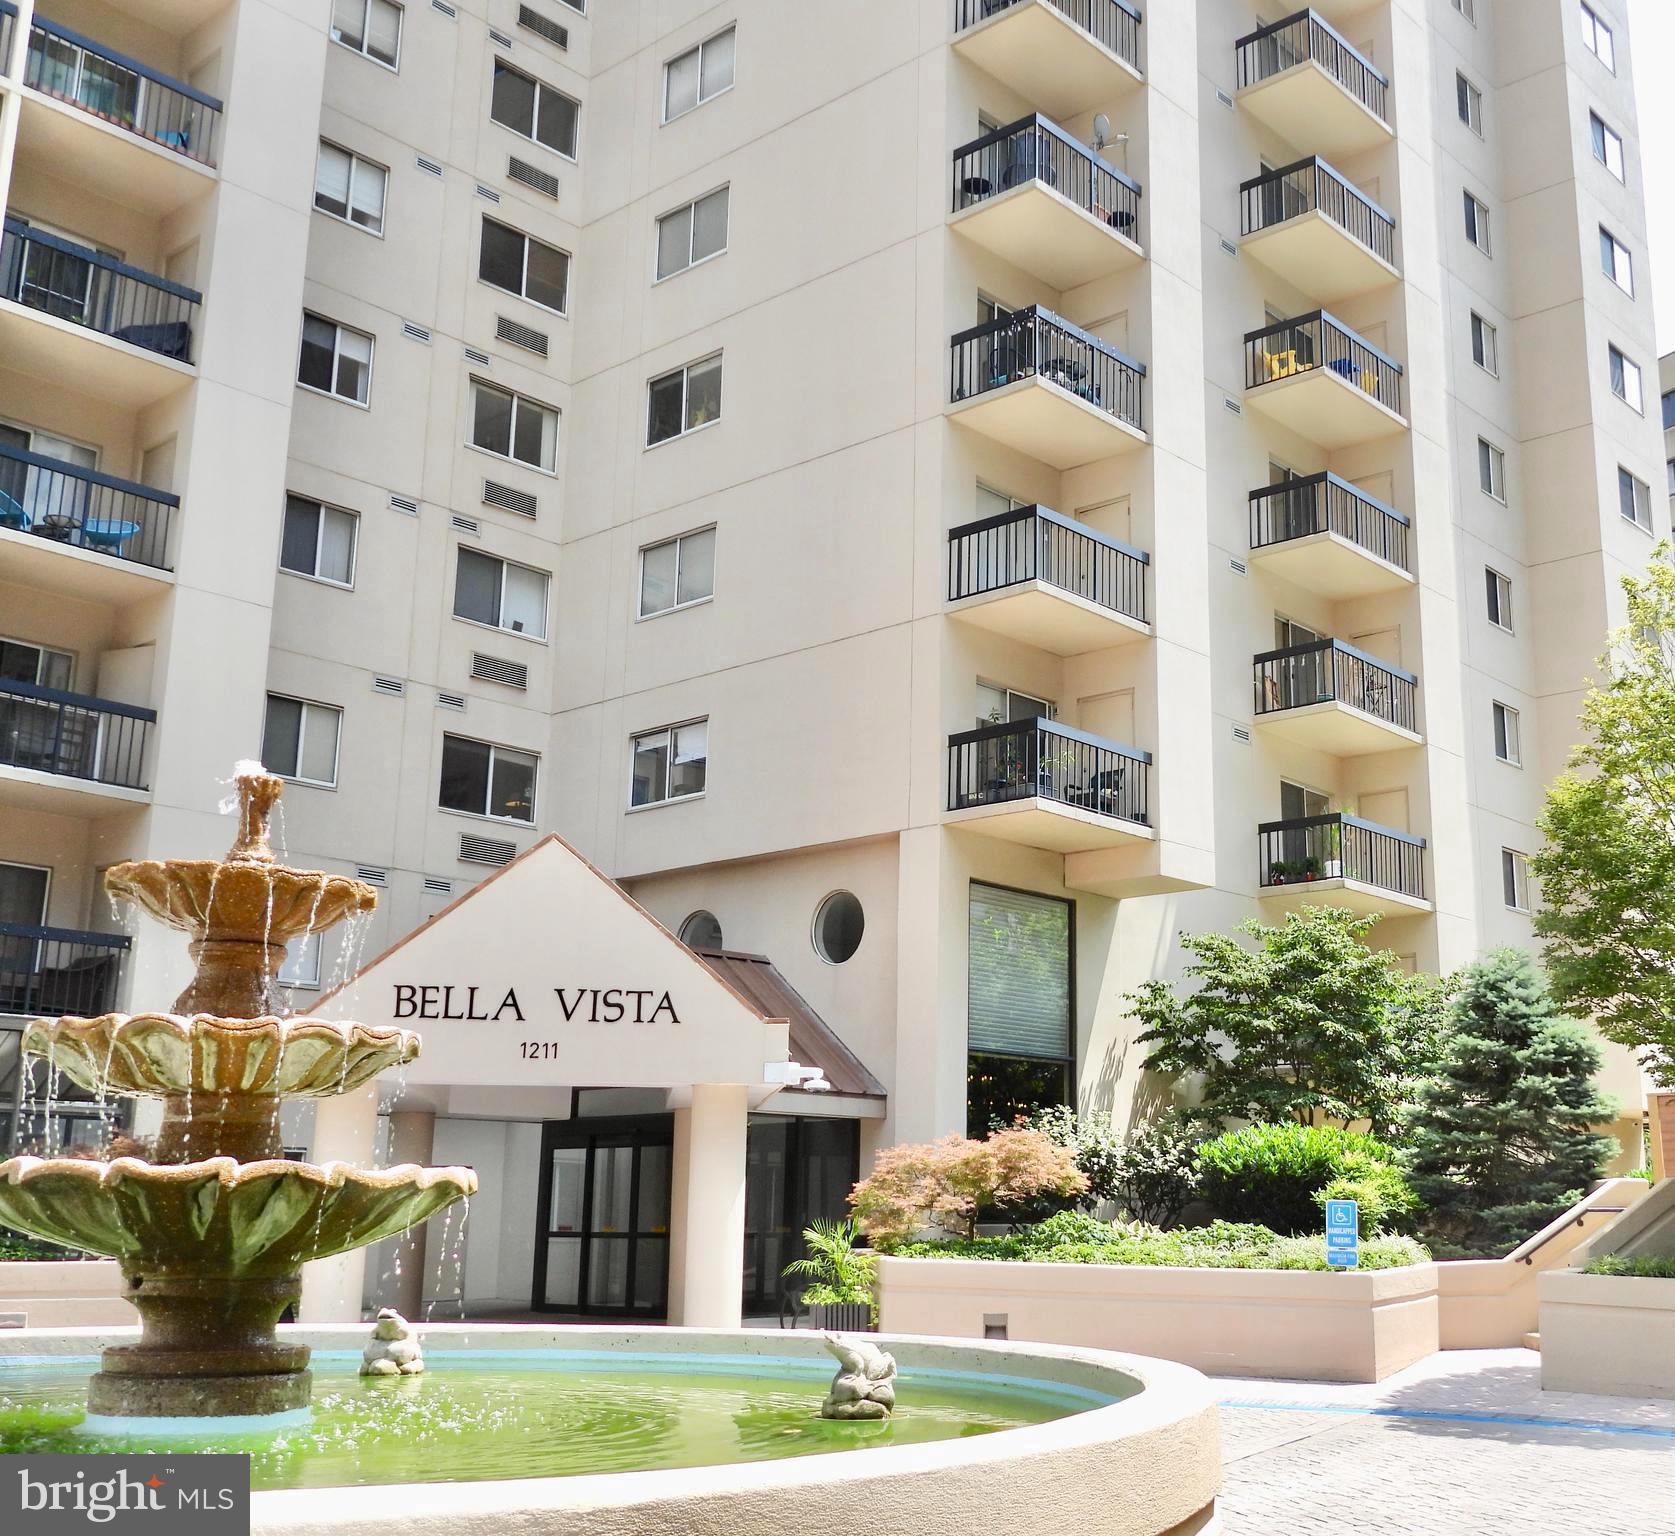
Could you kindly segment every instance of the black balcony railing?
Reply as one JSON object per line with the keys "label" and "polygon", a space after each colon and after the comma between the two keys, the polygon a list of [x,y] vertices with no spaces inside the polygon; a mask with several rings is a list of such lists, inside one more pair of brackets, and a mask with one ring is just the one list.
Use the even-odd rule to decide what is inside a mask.
{"label": "black balcony railing", "polygon": [[1330,25],[1311,10],[1304,10],[1265,26],[1236,41],[1237,83],[1241,89],[1258,83],[1306,62],[1315,62],[1348,93],[1380,119],[1388,123],[1387,102],[1388,79]]}
{"label": "black balcony railing", "polygon": [[951,397],[957,401],[1034,376],[1053,382],[1086,402],[1137,429],[1142,429],[1144,366],[1037,304],[955,334],[951,341]]}
{"label": "black balcony railing", "polygon": [[1285,885],[1343,878],[1421,900],[1425,899],[1423,839],[1340,813],[1266,823],[1259,826],[1259,880],[1263,886]]}
{"label": "black balcony railing", "polygon": [[949,530],[949,599],[955,601],[1038,580],[1140,622],[1146,622],[1146,570],[1150,556],[1084,525],[1040,506],[1028,506]]}
{"label": "black balcony railing", "polygon": [[1038,113],[990,132],[955,150],[953,157],[953,209],[957,211],[1032,181],[1040,181],[1101,222],[1137,242],[1140,185]]}
{"label": "black balcony railing", "polygon": [[0,241],[0,297],[181,362],[191,362],[192,327],[202,298],[198,292],[128,265],[95,250],[41,232],[16,219],[7,218]]}
{"label": "black balcony railing", "polygon": [[0,527],[31,533],[48,540],[158,569],[168,569],[170,524],[179,499],[174,495],[0,443]]}
{"label": "black balcony railing", "polygon": [[1148,824],[1148,778],[1152,755],[1106,741],[1042,717],[994,724],[951,736],[948,751],[948,809],[959,810],[1039,797],[1129,822]]}
{"label": "black balcony railing", "polygon": [[26,58],[24,83],[151,142],[208,165],[214,165],[215,137],[223,107],[220,101],[60,25],[37,17],[32,23]]}
{"label": "black balcony railing", "polygon": [[128,937],[0,921],[0,1014],[22,1015],[69,1014],[93,1017],[114,1010],[122,958],[131,945]]}
{"label": "black balcony railing", "polygon": [[1329,471],[1260,488],[1249,493],[1251,549],[1260,549],[1319,534],[1335,534],[1404,571],[1411,571],[1409,552],[1409,518]]}
{"label": "black balcony railing", "polygon": [[[1135,69],[1139,69],[1139,31],[1142,14],[1126,0],[1046,0],[1050,5],[1112,53]],[[1020,3],[1034,3],[1034,0],[955,0],[955,32],[962,32]]]}
{"label": "black balcony railing", "polygon": [[0,679],[0,766],[87,780],[114,787],[145,790],[147,736],[157,716],[152,709],[72,693],[28,683]]}
{"label": "black balcony railing", "polygon": [[16,23],[17,12],[15,6],[8,0],[0,0],[0,75],[6,74],[10,66],[12,40]]}
{"label": "black balcony railing", "polygon": [[1262,653],[1254,658],[1255,709],[1258,716],[1333,701],[1410,732],[1417,730],[1415,704],[1417,677],[1333,638]]}
{"label": "black balcony railing", "polygon": [[1246,386],[1251,389],[1321,368],[1335,374],[1396,414],[1402,414],[1402,365],[1369,344],[1324,310],[1282,321],[1245,335]]}
{"label": "black balcony railing", "polygon": [[1248,236],[1317,210],[1375,256],[1395,266],[1395,220],[1320,157],[1312,157],[1241,183],[1242,233]]}

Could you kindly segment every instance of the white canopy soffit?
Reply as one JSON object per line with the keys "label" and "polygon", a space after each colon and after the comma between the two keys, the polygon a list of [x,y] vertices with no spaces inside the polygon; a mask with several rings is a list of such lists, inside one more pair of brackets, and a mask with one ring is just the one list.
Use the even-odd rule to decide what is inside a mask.
{"label": "white canopy soffit", "polygon": [[617,885],[556,835],[549,835],[375,959],[311,1010],[316,1016],[415,1029],[422,1036],[422,1054],[405,1072],[409,1086],[690,1088],[694,1084],[745,1084],[755,1105],[787,1081],[788,1021],[765,1017]]}

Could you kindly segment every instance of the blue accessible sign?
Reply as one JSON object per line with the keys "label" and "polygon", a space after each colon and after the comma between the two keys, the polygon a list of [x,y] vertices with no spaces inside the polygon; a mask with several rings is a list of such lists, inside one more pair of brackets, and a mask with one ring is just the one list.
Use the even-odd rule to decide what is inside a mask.
{"label": "blue accessible sign", "polygon": [[1328,1266],[1335,1268],[1352,1268],[1358,1266],[1358,1203],[1353,1200],[1327,1200],[1326,1205],[1326,1255]]}

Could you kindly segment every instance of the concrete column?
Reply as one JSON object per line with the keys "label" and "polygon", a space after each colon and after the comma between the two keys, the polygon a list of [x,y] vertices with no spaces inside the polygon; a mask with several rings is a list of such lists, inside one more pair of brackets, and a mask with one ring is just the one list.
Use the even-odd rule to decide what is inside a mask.
{"label": "concrete column", "polygon": [[1650,1147],[1651,1165],[1654,1181],[1675,1176],[1675,1092],[1653,1092],[1648,1095],[1648,1106],[1651,1124]]}
{"label": "concrete column", "polygon": [[713,1328],[738,1328],[742,1320],[743,1255],[748,1098],[744,1085],[693,1085],[691,1106],[675,1110],[672,1180],[672,1214],[669,1321],[674,1324]]}
{"label": "concrete column", "polygon": [[[364,1167],[373,1165],[377,1126],[377,1084],[370,1083],[355,1092],[318,1101],[311,1152],[313,1162],[341,1161]],[[303,1292],[298,1314],[301,1322],[355,1322],[361,1320],[365,1259],[364,1249],[305,1264],[303,1272]]]}
{"label": "concrete column", "polygon": [[[5,214],[9,200],[9,189],[23,97],[14,90],[0,98],[0,217]],[[9,54],[0,54],[0,73],[15,81],[22,79],[34,7],[33,0],[18,0]]]}
{"label": "concrete column", "polygon": [[[421,1223],[396,1239],[397,1262],[391,1304],[406,1317],[416,1320],[422,1313],[427,1260],[426,1243],[427,1224]],[[433,1157],[435,1114],[431,1110],[411,1109],[393,1112],[390,1117],[390,1165],[395,1166],[410,1163],[428,1167]]]}

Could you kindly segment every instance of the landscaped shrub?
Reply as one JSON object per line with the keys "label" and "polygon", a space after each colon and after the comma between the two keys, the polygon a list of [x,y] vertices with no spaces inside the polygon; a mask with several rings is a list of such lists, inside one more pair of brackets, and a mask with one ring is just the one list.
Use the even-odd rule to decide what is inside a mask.
{"label": "landscaped shrub", "polygon": [[1323,1224],[1326,1201],[1347,1199],[1356,1201],[1360,1237],[1364,1240],[1377,1235],[1413,1234],[1421,1211],[1421,1203],[1399,1168],[1385,1164],[1371,1164],[1363,1168],[1337,1176],[1314,1196],[1318,1212],[1317,1226]]}
{"label": "landscaped shrub", "polygon": [[[1203,1134],[1177,1121],[1160,1121],[1140,1126],[1124,1138],[1115,1131],[1108,1114],[1079,1115],[1067,1106],[1051,1106],[1020,1119],[1018,1125],[1040,1131],[1071,1152],[1089,1187],[1075,1204],[1084,1210],[1109,1201],[1131,1219],[1159,1226],[1170,1226],[1199,1193],[1195,1153]],[[1020,1214],[1040,1221],[1052,1212],[1044,1209]]]}
{"label": "landscaped shrub", "polygon": [[1027,1208],[1012,1207],[1003,1214],[1016,1221],[1040,1221],[1059,1210],[1072,1207],[1088,1209],[1114,1198],[1122,1141],[1106,1113],[1079,1114],[1068,1105],[1051,1105],[1019,1117],[1011,1127],[996,1125],[992,1129],[1025,1129],[1040,1132],[1056,1145],[1068,1150],[1086,1181],[1086,1190],[1071,1199],[1049,1196],[1038,1199]]}
{"label": "landscaped shrub", "polygon": [[1219,1136],[1199,1147],[1197,1157],[1202,1193],[1217,1215],[1228,1220],[1258,1222],[1284,1234],[1311,1233],[1323,1229],[1323,1216],[1317,1197],[1337,1179],[1366,1176],[1375,1167],[1393,1168],[1395,1153],[1373,1137],[1332,1127],[1283,1123],[1248,1126]]}
{"label": "landscaped shrub", "polygon": [[1583,1271],[1587,1274],[1626,1277],[1664,1279],[1675,1279],[1675,1257],[1648,1255],[1630,1258],[1617,1255],[1606,1255],[1588,1262]]}
{"label": "landscaped shrub", "polygon": [[88,1257],[80,1251],[53,1244],[26,1234],[18,1233],[8,1228],[0,1228],[0,1261],[74,1261]]}

